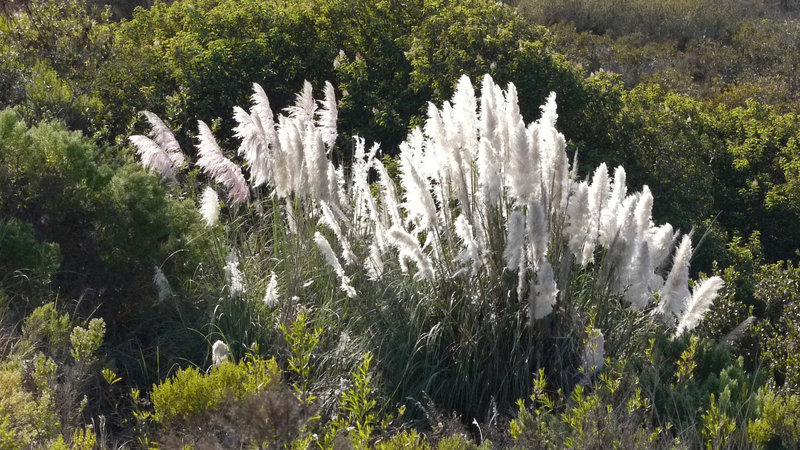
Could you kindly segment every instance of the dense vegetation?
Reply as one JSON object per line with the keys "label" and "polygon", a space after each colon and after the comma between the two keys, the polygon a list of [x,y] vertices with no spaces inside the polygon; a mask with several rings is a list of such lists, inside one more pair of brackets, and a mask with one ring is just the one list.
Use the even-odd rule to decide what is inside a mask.
{"label": "dense vegetation", "polygon": [[173,2],[72,0],[14,0],[0,8],[0,395],[0,446],[65,448],[177,446],[265,447],[492,448],[626,447],[795,448],[800,440],[800,123],[797,72],[799,11],[793,2],[526,0],[507,6],[488,0],[385,0],[369,1],[177,0]]}

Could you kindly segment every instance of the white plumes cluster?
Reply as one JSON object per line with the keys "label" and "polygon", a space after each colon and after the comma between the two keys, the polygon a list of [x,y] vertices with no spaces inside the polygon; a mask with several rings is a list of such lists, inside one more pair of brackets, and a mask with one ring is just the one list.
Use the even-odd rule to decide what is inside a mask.
{"label": "white plumes cluster", "polygon": [[[717,279],[708,280],[690,293],[688,267],[692,252],[690,236],[685,236],[673,253],[678,236],[669,224],[657,226],[652,221],[653,195],[645,185],[640,192],[628,193],[625,169],[616,167],[611,175],[606,164],[601,164],[587,180],[579,180],[567,156],[564,136],[556,130],[557,112],[555,93],[548,96],[538,121],[526,124],[519,110],[517,89],[511,84],[504,90],[486,74],[480,89],[480,100],[466,75],[458,81],[453,99],[438,106],[429,103],[425,125],[412,131],[400,146],[398,187],[378,157],[378,146],[368,147],[357,137],[349,171],[335,167],[329,156],[336,140],[336,100],[333,87],[327,82],[322,101],[315,100],[308,81],[286,112],[274,117],[264,90],[255,84],[250,111],[235,107],[236,134],[241,140],[239,151],[248,164],[252,187],[266,185],[281,202],[289,233],[314,231],[321,226],[328,228],[337,240],[329,242],[319,231],[308,235],[341,282],[340,288],[350,297],[357,295],[347,271],[363,270],[369,279],[379,281],[389,272],[386,267],[393,261],[417,281],[437,281],[455,277],[500,279],[504,270],[514,274],[518,283],[507,292],[525,306],[532,323],[550,315],[569,287],[569,277],[577,270],[595,270],[599,292],[623,297],[635,310],[653,308],[669,324],[677,323],[681,333],[694,328],[723,284]],[[250,192],[239,168],[223,156],[208,127],[200,121],[199,166],[227,188],[233,203],[247,203]],[[377,185],[371,185],[370,173],[377,174]]]}
{"label": "white plumes cluster", "polygon": [[145,116],[151,125],[149,136],[135,135],[128,138],[137,149],[137,154],[141,157],[142,165],[149,171],[157,174],[163,178],[173,181],[175,180],[175,172],[185,164],[185,158],[175,137],[161,119],[149,111],[140,112]]}
{"label": "white plumes cluster", "polygon": [[[315,102],[308,82],[284,117],[251,119],[270,110],[264,94],[256,84],[250,115],[238,108],[236,117],[245,155],[263,155],[263,178],[280,198],[292,196],[305,200],[303,210],[333,232],[347,268],[361,264],[370,279],[379,280],[385,273],[385,262],[395,257],[400,269],[423,281],[449,277],[499,277],[496,267],[517,273],[516,297],[527,300],[529,318],[534,321],[550,315],[569,280],[559,279],[553,267],[564,267],[562,258],[573,258],[578,266],[603,265],[598,271],[606,282],[605,292],[625,298],[636,311],[648,307],[659,292],[661,300],[656,309],[668,322],[683,321],[681,330],[693,328],[722,284],[709,282],[693,295],[689,292],[688,265],[691,254],[691,239],[686,236],[676,250],[666,279],[664,273],[677,236],[669,224],[656,226],[651,219],[653,197],[646,185],[640,192],[628,193],[625,169],[618,166],[610,177],[608,166],[601,164],[587,182],[576,179],[567,156],[564,136],[556,130],[557,112],[555,94],[551,94],[541,109],[541,119],[526,125],[519,111],[517,90],[511,83],[504,91],[487,74],[482,81],[480,100],[466,75],[459,80],[452,100],[438,107],[429,103],[425,126],[413,130],[399,148],[399,189],[377,156],[377,146],[367,151],[363,140],[357,138],[349,178],[326,157],[335,140],[335,99],[332,86],[326,84],[324,101]],[[353,296],[354,291],[336,252],[325,237],[317,233],[313,240],[342,283],[341,289]],[[368,179],[371,169],[377,173],[378,194],[374,196]],[[498,228],[506,231],[500,246],[492,235]],[[287,217],[297,218],[296,211],[286,211]],[[355,247],[352,243],[365,241],[368,245]],[[247,159],[251,167],[261,166]]]}
{"label": "white plumes cluster", "polygon": [[219,198],[215,190],[211,186],[206,186],[201,197],[200,208],[201,215],[208,227],[211,227],[217,224],[219,220],[220,211]]}
{"label": "white plumes cluster", "polygon": [[296,97],[295,104],[286,109],[287,115],[279,115],[276,124],[266,94],[258,84],[254,84],[253,105],[248,113],[242,108],[235,108],[234,117],[238,124],[234,132],[243,141],[238,151],[247,161],[251,171],[251,181],[255,187],[267,183],[274,188],[278,197],[285,198],[292,195],[323,200],[336,199],[338,180],[335,168],[327,157],[335,142],[337,134],[335,125],[338,115],[334,89],[328,82],[324,91],[325,99],[319,102],[321,109],[317,108],[311,84],[306,82],[302,91]]}

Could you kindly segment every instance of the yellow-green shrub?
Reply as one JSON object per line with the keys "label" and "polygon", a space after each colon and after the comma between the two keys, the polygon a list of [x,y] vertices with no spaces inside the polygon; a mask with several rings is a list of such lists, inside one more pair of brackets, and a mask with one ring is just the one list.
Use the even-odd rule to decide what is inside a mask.
{"label": "yellow-green shrub", "polygon": [[202,417],[207,413],[219,410],[226,401],[243,401],[250,395],[277,385],[280,378],[280,372],[274,359],[265,360],[255,357],[238,363],[226,362],[214,368],[207,375],[194,367],[179,370],[176,374],[159,385],[154,386],[151,396],[151,400],[155,409],[154,419],[163,425],[168,426],[180,421],[192,421]]}

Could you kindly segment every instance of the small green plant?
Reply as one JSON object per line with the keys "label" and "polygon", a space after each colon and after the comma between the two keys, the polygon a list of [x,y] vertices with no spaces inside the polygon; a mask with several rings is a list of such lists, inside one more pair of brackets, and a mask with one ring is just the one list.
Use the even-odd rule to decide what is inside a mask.
{"label": "small green plant", "polygon": [[99,318],[94,318],[89,323],[87,329],[77,325],[72,331],[70,335],[70,340],[72,347],[71,354],[76,361],[84,365],[91,365],[96,359],[96,353],[102,343],[106,329],[105,322]]}
{"label": "small green plant", "polygon": [[343,392],[339,400],[339,411],[337,419],[330,422],[328,431],[323,442],[323,448],[333,444],[338,434],[343,431],[347,432],[348,437],[355,447],[359,449],[368,448],[374,428],[379,422],[375,411],[376,403],[373,394],[372,378],[370,374],[370,364],[373,358],[370,352],[363,356],[362,362],[352,374],[354,386]]}
{"label": "small green plant", "polygon": [[303,404],[309,406],[317,399],[310,391],[311,380],[311,368],[310,363],[312,354],[319,343],[322,329],[318,327],[309,330],[309,319],[308,312],[302,308],[298,313],[296,318],[289,328],[281,323],[280,328],[289,346],[290,354],[288,359],[289,369],[296,377],[296,381],[292,383],[298,399]]}

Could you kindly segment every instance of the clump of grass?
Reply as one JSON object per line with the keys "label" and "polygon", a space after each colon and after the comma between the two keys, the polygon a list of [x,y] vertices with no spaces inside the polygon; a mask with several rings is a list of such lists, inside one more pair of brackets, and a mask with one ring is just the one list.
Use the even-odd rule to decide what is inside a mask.
{"label": "clump of grass", "polygon": [[[706,312],[722,282],[715,276],[689,291],[688,265],[693,249],[690,235],[681,236],[668,224],[654,225],[651,214],[653,198],[648,188],[629,194],[624,169],[600,165],[587,180],[582,180],[567,156],[565,138],[556,130],[557,112],[554,94],[549,97],[537,122],[525,124],[518,109],[516,88],[511,83],[504,91],[487,74],[482,81],[479,99],[468,77],[460,78],[452,101],[429,106],[425,125],[412,131],[400,148],[398,175],[393,178],[379,157],[379,149],[357,138],[350,165],[334,165],[336,104],[332,86],[328,84],[319,108],[308,82],[286,114],[274,116],[264,90],[255,84],[251,110],[236,108],[237,134],[249,174],[251,192],[244,191],[238,170],[216,145],[208,127],[200,125],[202,167],[227,193],[229,217],[219,216],[217,196],[204,193],[201,208],[212,231],[229,226],[218,235],[218,263],[226,253],[225,274],[215,278],[228,286],[213,314],[215,327],[247,338],[249,328],[265,336],[295,321],[298,311],[308,311],[314,327],[321,330],[308,370],[322,401],[338,398],[335,380],[353,370],[366,350],[373,352],[387,395],[417,405],[427,396],[442,408],[482,419],[493,404],[508,413],[514,401],[530,392],[531,374],[543,367],[555,388],[573,386],[580,378],[590,337],[605,336],[603,348],[591,354],[593,361],[645,345],[647,331],[660,326],[689,332]],[[291,364],[289,346],[272,342],[272,351]]]}

